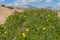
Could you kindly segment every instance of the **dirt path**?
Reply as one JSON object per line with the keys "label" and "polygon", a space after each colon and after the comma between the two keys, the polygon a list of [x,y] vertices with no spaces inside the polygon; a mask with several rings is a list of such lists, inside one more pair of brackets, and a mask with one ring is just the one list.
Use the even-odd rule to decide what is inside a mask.
{"label": "dirt path", "polygon": [[11,9],[0,6],[0,24],[4,24],[3,23],[7,18],[9,15],[12,15],[12,10]]}
{"label": "dirt path", "polygon": [[60,12],[58,12],[58,16],[60,19]]}
{"label": "dirt path", "polygon": [[[8,16],[14,14],[12,12],[14,9],[13,10],[5,7],[0,6],[0,24],[3,24],[7,18]],[[19,13],[21,11],[17,9]]]}

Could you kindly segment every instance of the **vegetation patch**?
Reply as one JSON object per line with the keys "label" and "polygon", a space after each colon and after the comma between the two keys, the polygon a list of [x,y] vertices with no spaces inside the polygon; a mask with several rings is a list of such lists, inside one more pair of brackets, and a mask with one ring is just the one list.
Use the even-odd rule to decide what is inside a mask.
{"label": "vegetation patch", "polygon": [[5,7],[5,5],[0,5],[3,7]]}
{"label": "vegetation patch", "polygon": [[12,6],[6,6],[10,9],[14,9],[14,7]]}
{"label": "vegetation patch", "polygon": [[60,19],[58,18],[57,17],[57,12],[49,9],[35,9],[31,8],[33,9],[25,9],[25,11],[23,12],[19,12],[21,13],[17,12],[16,14],[9,16],[4,24],[0,26],[0,40],[60,40]]}

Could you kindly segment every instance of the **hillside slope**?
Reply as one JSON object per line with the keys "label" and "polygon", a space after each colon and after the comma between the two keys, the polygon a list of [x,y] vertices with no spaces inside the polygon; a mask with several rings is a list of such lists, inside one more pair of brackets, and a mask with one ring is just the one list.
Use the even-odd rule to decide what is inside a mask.
{"label": "hillside slope", "polygon": [[6,20],[9,15],[12,15],[12,12],[15,10],[19,11],[18,12],[22,11],[18,9],[8,9],[10,8],[0,6],[0,24],[3,24],[5,20]]}
{"label": "hillside slope", "polygon": [[57,17],[57,12],[55,11],[43,9],[27,9],[25,10],[23,11],[25,12],[19,12],[14,15],[10,15],[7,19],[4,24],[0,25],[0,40],[60,40],[60,19],[58,18]]}

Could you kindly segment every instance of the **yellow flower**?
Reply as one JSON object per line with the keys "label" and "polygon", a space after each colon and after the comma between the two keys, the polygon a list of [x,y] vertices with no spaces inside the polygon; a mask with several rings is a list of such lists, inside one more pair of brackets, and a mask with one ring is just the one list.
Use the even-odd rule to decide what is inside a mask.
{"label": "yellow flower", "polygon": [[38,31],[40,28],[37,28]]}
{"label": "yellow flower", "polygon": [[28,32],[29,30],[27,27],[26,31]]}
{"label": "yellow flower", "polygon": [[47,16],[50,17],[50,15]]}
{"label": "yellow flower", "polygon": [[38,28],[36,29],[39,30],[42,28],[40,27]]}
{"label": "yellow flower", "polygon": [[28,16],[23,16],[26,17]]}
{"label": "yellow flower", "polygon": [[24,33],[21,34],[23,35],[21,36],[26,37],[26,34]]}
{"label": "yellow flower", "polygon": [[45,26],[43,29],[44,30],[46,30]]}
{"label": "yellow flower", "polygon": [[7,32],[8,31],[3,32],[6,34]]}
{"label": "yellow flower", "polygon": [[12,18],[11,20],[13,20]]}

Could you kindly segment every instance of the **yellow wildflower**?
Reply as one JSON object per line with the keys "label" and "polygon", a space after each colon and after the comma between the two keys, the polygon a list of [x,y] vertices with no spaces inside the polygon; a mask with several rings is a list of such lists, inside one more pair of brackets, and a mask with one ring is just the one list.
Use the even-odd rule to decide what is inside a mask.
{"label": "yellow wildflower", "polygon": [[50,17],[50,15],[47,16]]}
{"label": "yellow wildflower", "polygon": [[12,18],[11,20],[13,20]]}
{"label": "yellow wildflower", "polygon": [[27,27],[26,31],[28,32],[29,30]]}
{"label": "yellow wildflower", "polygon": [[21,36],[26,37],[26,34],[24,33],[21,34],[23,35]]}
{"label": "yellow wildflower", "polygon": [[43,29],[44,30],[46,30],[45,26]]}
{"label": "yellow wildflower", "polygon": [[8,31],[3,32],[6,34],[7,32]]}
{"label": "yellow wildflower", "polygon": [[26,17],[28,16],[23,16]]}
{"label": "yellow wildflower", "polygon": [[42,28],[40,27],[38,28],[36,29],[39,30]]}
{"label": "yellow wildflower", "polygon": [[40,28],[37,28],[38,31]]}

